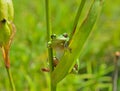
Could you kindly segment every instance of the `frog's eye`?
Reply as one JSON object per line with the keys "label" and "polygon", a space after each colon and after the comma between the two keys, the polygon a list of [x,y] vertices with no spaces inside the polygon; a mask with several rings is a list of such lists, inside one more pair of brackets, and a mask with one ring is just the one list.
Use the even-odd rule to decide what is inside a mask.
{"label": "frog's eye", "polygon": [[51,37],[51,39],[56,39],[56,34],[52,34]]}
{"label": "frog's eye", "polygon": [[67,35],[69,34],[65,33],[62,35],[66,38],[69,36]]}
{"label": "frog's eye", "polygon": [[1,20],[2,23],[5,23],[6,21],[6,19]]}

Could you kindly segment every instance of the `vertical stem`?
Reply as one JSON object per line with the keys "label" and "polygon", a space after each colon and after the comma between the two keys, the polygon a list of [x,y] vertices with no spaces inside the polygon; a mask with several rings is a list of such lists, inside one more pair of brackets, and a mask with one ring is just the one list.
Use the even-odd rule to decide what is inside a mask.
{"label": "vertical stem", "polygon": [[45,0],[46,10],[46,17],[47,29],[47,42],[51,41],[50,40],[51,32],[52,34],[50,23],[50,13],[49,0]]}
{"label": "vertical stem", "polygon": [[75,33],[76,29],[79,19],[80,16],[83,8],[85,4],[86,0],[82,0],[80,4],[75,18],[73,26],[72,32],[70,36],[70,40],[71,40],[74,33]]}
{"label": "vertical stem", "polygon": [[[47,30],[47,42],[48,44],[51,40],[51,36],[52,32],[50,24],[50,5],[49,0],[45,0],[46,10],[46,16]],[[52,76],[51,76],[53,69],[54,71],[53,60],[53,49],[50,47],[48,47],[48,55],[50,68],[50,72],[51,84],[51,91],[56,91],[56,86],[54,86],[52,80]]]}
{"label": "vertical stem", "polygon": [[52,82],[51,87],[51,91],[56,91],[56,87],[57,87],[55,83],[55,86]]}
{"label": "vertical stem", "polygon": [[116,52],[115,55],[116,57],[114,61],[114,67],[113,80],[113,91],[117,91],[117,87],[118,77],[118,68],[119,70],[118,66],[118,62],[120,58],[120,52]]}
{"label": "vertical stem", "polygon": [[16,91],[14,82],[12,76],[10,69],[6,67],[7,72],[9,79],[11,85],[12,91]]}
{"label": "vertical stem", "polygon": [[8,56],[9,52],[9,46],[5,47],[7,46],[3,47],[2,46],[2,51],[5,65],[9,79],[12,90],[12,91],[16,91],[14,82],[12,76],[10,69],[10,65],[9,54]]}
{"label": "vertical stem", "polygon": [[[49,0],[45,0],[46,8],[46,16],[47,30],[47,43],[49,43],[51,39],[51,32],[52,34],[50,23],[50,15],[49,10],[50,12],[49,4]],[[51,73],[54,69],[53,62],[53,51],[51,47],[48,47],[48,54],[50,67],[50,68]]]}

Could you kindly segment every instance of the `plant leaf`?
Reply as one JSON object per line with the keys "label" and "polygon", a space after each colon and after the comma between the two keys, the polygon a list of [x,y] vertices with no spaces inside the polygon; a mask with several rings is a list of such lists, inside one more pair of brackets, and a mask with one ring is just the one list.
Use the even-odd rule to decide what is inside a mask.
{"label": "plant leaf", "polygon": [[52,79],[53,77],[52,82],[53,84],[57,84],[59,82],[70,72],[73,67],[75,63],[77,58],[79,57],[81,50],[85,43],[89,35],[90,34],[93,27],[96,21],[98,16],[99,16],[101,9],[102,5],[101,1],[102,3],[102,0],[94,0],[93,4],[92,4],[88,14],[86,18],[83,22],[79,29],[79,31],[76,31],[71,40],[69,47],[70,48],[72,49],[72,53],[71,53],[68,51],[66,51],[64,55],[61,59],[59,64],[58,64],[56,68],[52,73]]}

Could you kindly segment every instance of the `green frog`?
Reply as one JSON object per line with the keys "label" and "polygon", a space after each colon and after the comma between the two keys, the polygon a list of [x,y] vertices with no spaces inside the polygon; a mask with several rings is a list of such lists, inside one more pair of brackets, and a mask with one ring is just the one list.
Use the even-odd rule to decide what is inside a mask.
{"label": "green frog", "polygon": [[[59,61],[64,54],[65,51],[69,51],[71,54],[72,52],[71,53],[72,49],[68,47],[69,43],[69,37],[67,33],[63,33],[62,35],[58,36],[56,36],[56,34],[51,35],[51,44],[50,42],[48,46],[53,48],[54,54],[55,56],[53,58],[53,64],[55,68],[59,62]],[[78,69],[78,64],[75,64],[71,72],[72,73],[77,73]],[[50,70],[46,68],[42,68],[43,71],[47,72],[51,71]]]}
{"label": "green frog", "polygon": [[58,59],[60,59],[63,55],[65,51],[70,50],[69,46],[68,48],[69,38],[67,33],[65,33],[59,36],[54,35],[56,34],[51,35],[51,47],[52,47],[54,51],[54,56],[55,54]]}

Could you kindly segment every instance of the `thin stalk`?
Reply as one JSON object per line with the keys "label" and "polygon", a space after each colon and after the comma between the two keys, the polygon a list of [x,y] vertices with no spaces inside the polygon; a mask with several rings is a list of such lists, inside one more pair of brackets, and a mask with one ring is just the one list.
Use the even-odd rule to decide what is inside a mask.
{"label": "thin stalk", "polygon": [[47,42],[51,41],[50,40],[51,32],[52,34],[50,23],[50,11],[49,0],[45,0],[46,10],[46,17],[47,29]]}
{"label": "thin stalk", "polygon": [[[47,43],[51,41],[51,35],[52,31],[50,25],[50,15],[49,10],[50,12],[49,4],[49,0],[45,0],[46,8],[46,17],[47,31]],[[50,68],[51,73],[54,69],[53,62],[53,49],[50,47],[48,47],[48,54],[50,67]]]}
{"label": "thin stalk", "polygon": [[85,4],[86,0],[82,0],[80,4],[75,18],[73,26],[72,32],[70,36],[70,40],[71,40],[74,33],[75,33],[76,29],[79,19],[80,16],[83,8]]}
{"label": "thin stalk", "polygon": [[[49,43],[50,43],[51,39],[52,29],[51,31],[50,20],[50,5],[49,0],[45,0],[46,10],[46,16],[47,30],[47,43]],[[51,84],[51,91],[56,91],[56,85],[53,85],[52,80],[52,76],[51,76],[53,69],[54,71],[53,58],[53,49],[52,48],[48,46],[48,55],[50,68],[50,72]],[[48,45],[49,45],[50,44],[48,44]]]}
{"label": "thin stalk", "polygon": [[9,54],[8,56],[9,52],[9,46],[4,46],[6,47],[2,47],[2,51],[5,64],[5,68],[6,68],[9,79],[12,90],[12,91],[16,91],[15,85],[13,80],[12,75],[10,69],[10,65]]}
{"label": "thin stalk", "polygon": [[57,87],[55,83],[55,86],[52,82],[51,87],[51,91],[56,91],[56,87]]}
{"label": "thin stalk", "polygon": [[119,71],[119,67],[118,63],[120,59],[120,52],[116,52],[115,54],[114,67],[113,80],[113,91],[117,91],[118,86],[117,88],[118,78],[118,71],[119,73],[118,69]]}
{"label": "thin stalk", "polygon": [[15,85],[13,80],[12,75],[10,69],[6,67],[7,72],[9,79],[11,85],[12,91],[16,91]]}

